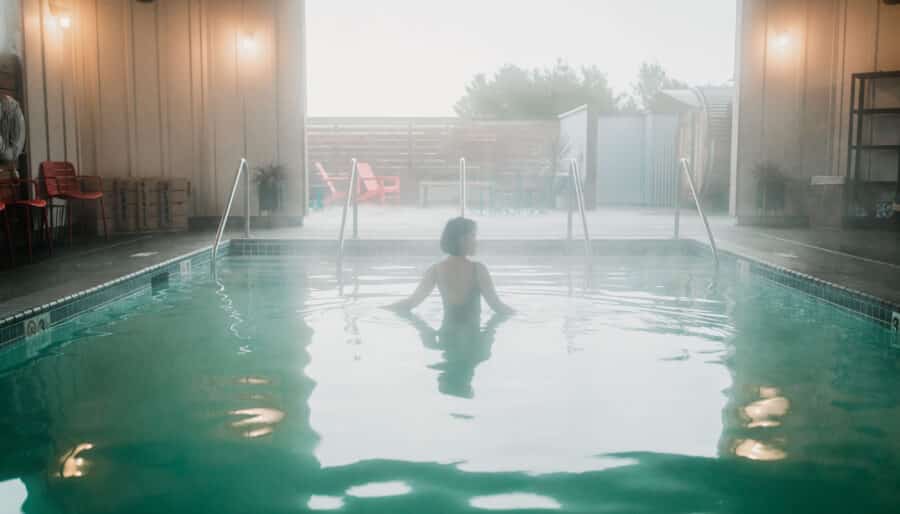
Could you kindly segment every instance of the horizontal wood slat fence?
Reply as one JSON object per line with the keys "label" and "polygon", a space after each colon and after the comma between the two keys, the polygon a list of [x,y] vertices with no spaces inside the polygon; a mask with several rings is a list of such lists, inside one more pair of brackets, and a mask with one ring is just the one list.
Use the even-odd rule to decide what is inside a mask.
{"label": "horizontal wood slat fence", "polygon": [[458,159],[466,156],[469,180],[494,180],[501,188],[505,182],[527,179],[538,180],[550,174],[559,131],[558,121],[487,121],[450,118],[313,118],[307,121],[307,143],[310,164],[319,161],[332,174],[349,174],[351,157],[370,163],[377,175],[399,175],[402,184],[401,199],[404,203],[416,203],[419,182],[425,180],[456,180]]}

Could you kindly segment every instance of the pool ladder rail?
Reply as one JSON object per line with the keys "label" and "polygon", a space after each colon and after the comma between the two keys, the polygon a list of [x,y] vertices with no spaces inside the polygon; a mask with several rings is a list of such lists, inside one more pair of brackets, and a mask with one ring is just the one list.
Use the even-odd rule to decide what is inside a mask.
{"label": "pool ladder rail", "polygon": [[465,217],[467,185],[467,166],[465,157],[460,157],[458,166],[459,174],[459,208],[461,217]]}
{"label": "pool ladder rail", "polygon": [[[343,260],[346,235],[346,226],[348,214],[352,207],[352,239],[358,239],[358,205],[357,196],[359,191],[358,176],[358,160],[354,157],[351,161],[351,170],[345,202],[343,207],[338,239],[337,261],[340,269]],[[578,206],[583,228],[586,255],[591,256],[591,241],[588,226],[582,180],[577,159],[569,159],[569,178],[570,194],[575,200],[574,204]],[[467,198],[467,162],[465,157],[460,157],[458,162],[459,182],[459,212],[461,217],[465,217]],[[574,206],[570,200],[568,207],[567,230],[567,240],[570,244],[573,240],[573,228]]]}
{"label": "pool ladder rail", "polygon": [[[701,206],[693,178],[690,163],[687,158],[680,158],[680,169],[687,178],[688,183],[692,197],[699,215],[704,225],[713,254],[715,268],[715,272],[718,272],[720,264],[719,256],[717,246],[708,220]],[[677,173],[675,196],[674,239],[678,239],[680,230],[680,207],[681,173]]]}
{"label": "pool ladder rail", "polygon": [[[358,176],[358,159],[354,158],[351,161],[351,170],[347,193],[342,211],[341,223],[338,236],[337,263],[339,272],[341,269],[345,250],[346,228],[348,213],[352,209],[352,239],[359,239],[358,221],[359,217],[358,212],[358,195],[359,191]],[[466,160],[464,156],[459,159],[459,208],[460,216],[465,217],[467,180],[466,175]]]}
{"label": "pool ladder rail", "polygon": [[223,214],[219,221],[213,245],[211,251],[211,267],[214,273],[217,254],[225,228],[237,191],[242,176],[244,177],[245,191],[244,237],[250,239],[250,176],[248,163],[246,158],[241,158],[240,163],[235,174],[229,197]]}
{"label": "pool ladder rail", "polygon": [[571,200],[573,196],[578,207],[582,223],[585,247],[585,257],[589,259],[592,255],[592,246],[591,239],[588,227],[583,189],[583,184],[581,178],[577,159],[569,159],[569,175],[570,197],[568,202],[567,225],[567,243],[570,248],[573,240],[573,228],[574,206]]}
{"label": "pool ladder rail", "polygon": [[347,217],[352,203],[353,231],[353,238],[358,240],[358,205],[357,196],[359,188],[358,179],[358,160],[354,157],[351,161],[351,170],[350,179],[348,182],[348,189],[343,207],[340,227],[338,237],[337,264],[339,282],[341,281],[342,275],[342,265],[344,254],[345,233]]}

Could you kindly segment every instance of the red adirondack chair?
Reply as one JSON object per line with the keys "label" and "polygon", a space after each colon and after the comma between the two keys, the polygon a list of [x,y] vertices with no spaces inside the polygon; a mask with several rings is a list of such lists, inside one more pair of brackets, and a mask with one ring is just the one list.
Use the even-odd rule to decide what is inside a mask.
{"label": "red adirondack chair", "polygon": [[329,193],[323,202],[327,205],[341,200],[346,198],[346,186],[340,188],[338,183],[341,180],[330,176],[321,163],[317,161],[314,165],[317,171],[317,174],[327,188]]}
{"label": "red adirondack chair", "polygon": [[[29,260],[33,261],[32,232],[33,227],[31,213],[32,209],[36,208],[41,210],[41,226],[44,239],[48,241],[49,250],[52,255],[52,245],[51,228],[48,216],[48,204],[46,200],[37,198],[37,186],[36,181],[7,179],[0,181],[0,203],[4,204],[4,215],[6,215],[6,207],[20,207],[24,212],[23,221],[24,221]],[[22,198],[20,193],[22,185],[32,186],[32,198]],[[8,220],[5,219],[8,242],[12,249]],[[12,251],[9,257],[13,258]]]}
{"label": "red adirondack chair", "polygon": [[6,206],[4,202],[0,201],[0,210],[3,214],[3,220],[5,233],[7,241],[7,245],[9,254],[10,265],[13,265],[15,261],[14,256],[14,251],[8,217],[8,213],[6,210]]}
{"label": "red adirondack chair", "polygon": [[366,189],[359,196],[359,201],[363,201],[371,199],[376,199],[383,204],[386,199],[398,199],[400,194],[400,178],[397,176],[377,176],[372,169],[371,164],[364,162],[358,162],[357,168],[359,176],[359,180]]}
{"label": "red adirondack chair", "polygon": [[[102,179],[98,176],[79,176],[71,163],[63,161],[45,161],[40,164],[40,174],[44,184],[45,190],[52,206],[52,198],[60,198],[66,200],[66,222],[68,226],[69,242],[72,242],[72,211],[71,206],[73,201],[98,201],[101,214],[104,233],[104,238],[108,239],[108,233],[103,198]],[[96,185],[95,191],[84,191],[82,183],[87,181],[93,181]]]}

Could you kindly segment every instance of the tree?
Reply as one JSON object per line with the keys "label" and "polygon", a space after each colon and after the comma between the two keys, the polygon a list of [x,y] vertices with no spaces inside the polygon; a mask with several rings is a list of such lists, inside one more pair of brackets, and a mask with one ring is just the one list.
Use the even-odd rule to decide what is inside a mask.
{"label": "tree", "polygon": [[597,113],[607,113],[616,111],[619,100],[610,87],[606,75],[595,66],[585,67],[575,70],[563,61],[559,59],[552,68],[527,70],[513,65],[504,65],[490,79],[483,74],[476,75],[466,86],[466,93],[453,107],[460,117],[469,118],[504,119],[555,119],[557,115],[584,104],[588,105]]}
{"label": "tree", "polygon": [[669,77],[666,71],[659,63],[653,62],[644,62],[641,65],[638,75],[638,81],[632,85],[633,95],[641,109],[647,112],[655,112],[660,110],[661,100],[659,94],[664,89],[679,89],[688,87],[688,84],[679,80]]}

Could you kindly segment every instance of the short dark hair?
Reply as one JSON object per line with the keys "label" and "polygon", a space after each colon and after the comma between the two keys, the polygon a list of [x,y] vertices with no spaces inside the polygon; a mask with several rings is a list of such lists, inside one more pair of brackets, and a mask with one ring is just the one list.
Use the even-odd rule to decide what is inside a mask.
{"label": "short dark hair", "polygon": [[457,217],[448,221],[441,235],[440,246],[442,251],[452,256],[463,256],[464,252],[463,244],[463,240],[465,236],[476,231],[477,225],[473,220],[462,217]]}

